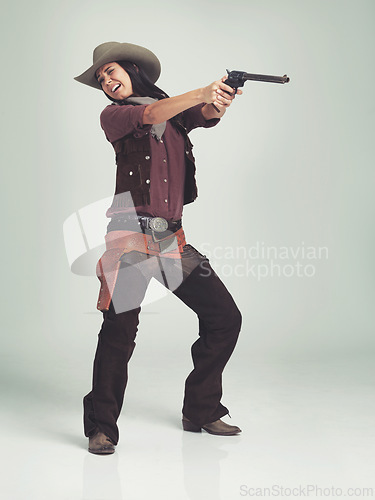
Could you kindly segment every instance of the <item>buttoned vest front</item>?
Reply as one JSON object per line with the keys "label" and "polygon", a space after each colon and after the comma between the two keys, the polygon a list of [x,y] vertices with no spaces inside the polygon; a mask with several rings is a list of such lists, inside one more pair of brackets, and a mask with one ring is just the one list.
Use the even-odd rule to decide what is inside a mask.
{"label": "buttoned vest front", "polygon": [[[151,159],[151,151],[150,140],[156,140],[148,135],[146,135],[140,138],[136,138],[131,134],[116,141],[112,144],[116,154],[116,182],[114,199],[111,208],[130,207],[132,202],[134,206],[146,205],[150,205],[150,181]],[[184,205],[193,202],[197,197],[197,188],[195,176],[196,169],[195,164],[195,160],[192,151],[193,146],[187,134],[186,130],[182,125],[178,125],[178,130],[183,134],[185,145],[184,152],[185,158]],[[127,193],[130,192],[131,200]]]}

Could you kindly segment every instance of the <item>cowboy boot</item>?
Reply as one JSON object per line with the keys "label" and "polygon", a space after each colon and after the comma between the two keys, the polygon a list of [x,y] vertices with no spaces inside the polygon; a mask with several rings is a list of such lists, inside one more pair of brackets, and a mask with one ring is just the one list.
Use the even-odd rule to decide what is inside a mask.
{"label": "cowboy boot", "polygon": [[111,454],[115,452],[115,446],[109,437],[105,435],[105,434],[98,430],[95,435],[89,437],[89,442],[88,451],[95,454],[103,455],[107,454]]}
{"label": "cowboy boot", "polygon": [[214,422],[200,426],[198,426],[189,420],[183,415],[182,421],[183,429],[186,431],[197,432],[201,432],[201,428],[202,429],[211,434],[216,435],[229,436],[238,434],[242,432],[240,428],[236,426],[234,426],[227,424],[220,419],[219,419]]}

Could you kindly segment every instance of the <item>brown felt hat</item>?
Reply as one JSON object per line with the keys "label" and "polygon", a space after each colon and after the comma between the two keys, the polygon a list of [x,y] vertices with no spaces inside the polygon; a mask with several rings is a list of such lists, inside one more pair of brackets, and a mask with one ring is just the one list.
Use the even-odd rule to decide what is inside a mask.
{"label": "brown felt hat", "polygon": [[94,48],[93,55],[93,65],[82,74],[74,78],[79,82],[101,90],[101,87],[96,78],[95,73],[101,66],[107,63],[126,60],[134,63],[144,70],[151,82],[155,83],[160,76],[161,68],[160,61],[153,52],[143,47],[134,44],[114,42],[106,42]]}

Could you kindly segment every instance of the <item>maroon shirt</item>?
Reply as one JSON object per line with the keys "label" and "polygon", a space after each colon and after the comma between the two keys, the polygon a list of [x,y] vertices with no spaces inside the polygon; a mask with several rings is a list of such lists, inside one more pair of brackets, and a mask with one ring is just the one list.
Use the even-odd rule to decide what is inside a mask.
{"label": "maroon shirt", "polygon": [[[143,125],[142,119],[146,105],[108,105],[101,114],[100,119],[101,125],[109,142],[113,143],[124,136],[132,134],[136,139],[148,134],[150,138],[151,156],[150,189],[150,205],[139,206],[135,207],[138,214],[155,217],[163,217],[168,220],[177,220],[182,217],[184,193],[185,163],[184,138],[178,130],[168,121],[163,135],[160,142],[151,136],[150,132],[152,125]],[[205,120],[201,112],[204,102],[183,112],[184,123],[188,133],[195,128],[200,127],[208,128],[217,124],[219,119]],[[109,208],[106,213],[107,217],[115,217],[130,211],[130,208]]]}

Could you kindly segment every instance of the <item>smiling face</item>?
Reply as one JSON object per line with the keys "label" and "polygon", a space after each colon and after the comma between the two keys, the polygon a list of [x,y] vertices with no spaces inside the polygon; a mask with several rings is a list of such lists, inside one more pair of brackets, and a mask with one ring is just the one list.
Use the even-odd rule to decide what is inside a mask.
{"label": "smiling face", "polygon": [[127,98],[133,94],[132,84],[128,74],[116,61],[111,63],[107,63],[100,67],[96,72],[96,76],[98,81],[105,93],[113,99],[120,100]]}

